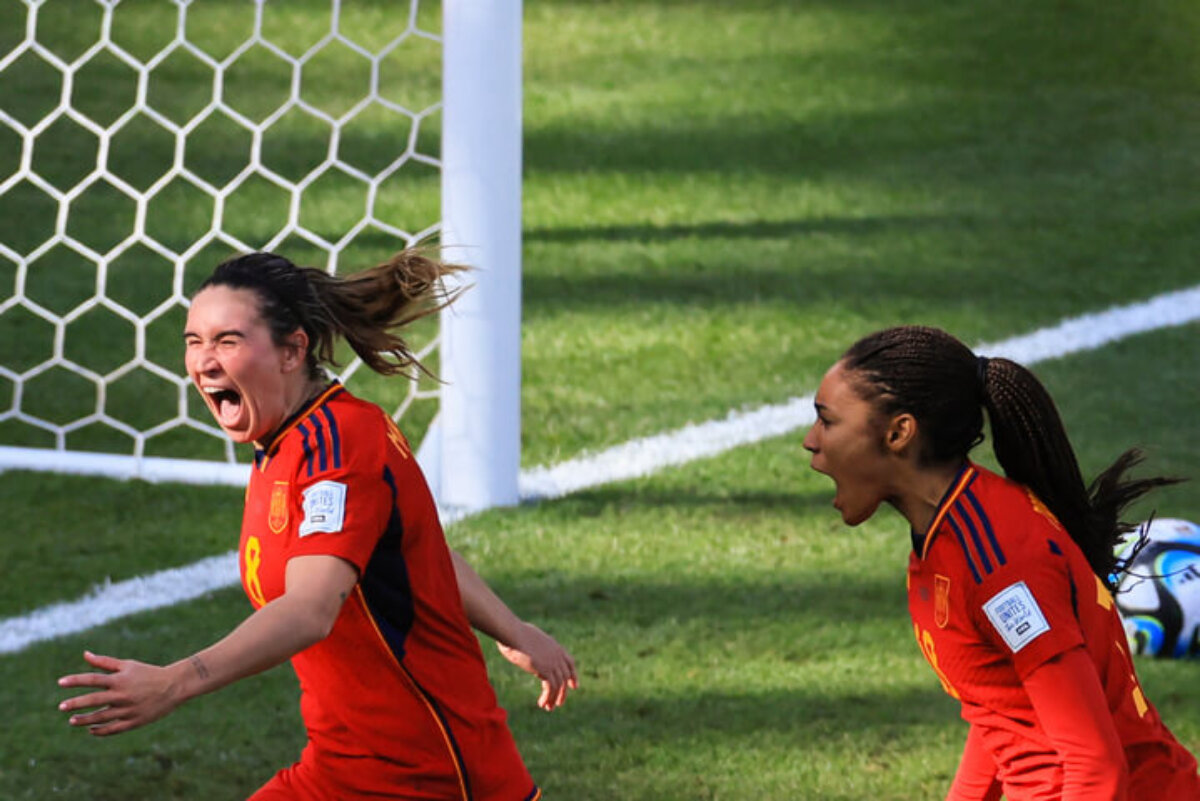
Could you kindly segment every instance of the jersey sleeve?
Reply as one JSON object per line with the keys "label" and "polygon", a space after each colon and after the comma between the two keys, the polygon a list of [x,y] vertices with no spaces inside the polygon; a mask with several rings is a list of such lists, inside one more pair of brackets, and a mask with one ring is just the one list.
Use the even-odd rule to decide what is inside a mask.
{"label": "jersey sleeve", "polygon": [[1129,786],[1129,774],[1124,751],[1095,666],[1083,648],[1072,648],[1036,668],[1022,680],[1038,718],[1058,753],[1063,765],[1062,801],[1083,801],[1087,799],[1126,799]]}
{"label": "jersey sleeve", "polygon": [[1008,555],[1008,562],[972,588],[967,601],[975,624],[981,637],[1002,653],[1008,654],[1017,673],[1022,678],[1050,659],[1085,642],[1075,611],[1077,590],[1072,581],[1067,560],[1058,547],[1049,538],[1037,536],[1026,541],[1032,546]]}
{"label": "jersey sleeve", "polygon": [[387,524],[392,508],[392,495],[383,477],[383,451],[386,435],[382,424],[373,425],[369,415],[361,415],[325,420],[330,431],[337,431],[336,439],[329,434],[324,441],[328,447],[327,457],[323,462],[315,458],[302,461],[296,477],[294,503],[299,507],[294,537],[287,558],[304,555],[333,555],[349,561],[362,574]]}

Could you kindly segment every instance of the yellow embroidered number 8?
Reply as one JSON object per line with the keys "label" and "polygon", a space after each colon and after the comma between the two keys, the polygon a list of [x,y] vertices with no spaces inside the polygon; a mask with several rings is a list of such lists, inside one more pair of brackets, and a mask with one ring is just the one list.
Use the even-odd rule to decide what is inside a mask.
{"label": "yellow embroidered number 8", "polygon": [[923,631],[914,622],[914,634],[927,661],[935,672],[943,686],[944,690],[953,698],[960,699],[960,695],[939,667],[934,641],[929,631]]}
{"label": "yellow embroidered number 8", "polygon": [[252,536],[247,539],[244,553],[245,569],[245,586],[248,594],[256,607],[263,607],[266,603],[261,586],[258,573],[261,562],[261,543],[257,537]]}

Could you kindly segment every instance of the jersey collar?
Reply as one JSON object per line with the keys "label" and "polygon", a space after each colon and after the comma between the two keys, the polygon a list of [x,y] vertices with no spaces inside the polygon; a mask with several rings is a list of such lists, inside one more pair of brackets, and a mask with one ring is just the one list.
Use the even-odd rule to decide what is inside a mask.
{"label": "jersey collar", "polygon": [[912,536],[914,548],[922,560],[926,557],[935,536],[950,509],[962,493],[974,480],[978,474],[978,468],[968,460],[960,470],[939,503],[933,519],[923,536],[913,531]]}
{"label": "jersey collar", "polygon": [[282,441],[291,430],[320,405],[343,389],[342,385],[335,379],[327,387],[304,404],[300,409],[284,422],[264,446],[255,450],[255,465],[263,469],[267,460],[274,455]]}

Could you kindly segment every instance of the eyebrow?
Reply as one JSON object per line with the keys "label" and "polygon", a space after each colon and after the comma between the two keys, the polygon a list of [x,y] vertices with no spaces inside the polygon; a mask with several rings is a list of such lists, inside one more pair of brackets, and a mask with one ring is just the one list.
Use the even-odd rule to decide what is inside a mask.
{"label": "eyebrow", "polygon": [[[236,329],[220,330],[212,339],[220,339],[227,336],[236,336],[244,339],[246,335],[240,330]],[[186,340],[193,337],[198,338],[203,338],[197,333],[186,329],[183,333],[183,338]]]}

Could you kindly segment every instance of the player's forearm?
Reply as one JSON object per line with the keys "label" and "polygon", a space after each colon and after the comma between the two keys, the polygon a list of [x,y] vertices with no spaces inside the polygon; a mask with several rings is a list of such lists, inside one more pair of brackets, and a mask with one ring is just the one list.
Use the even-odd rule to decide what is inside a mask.
{"label": "player's forearm", "polygon": [[1095,667],[1082,647],[1076,647],[1052,659],[1035,669],[1023,682],[1038,718],[1060,757],[1063,771],[1063,801],[1125,801],[1128,791],[1128,771],[1122,747]]}
{"label": "player's forearm", "polygon": [[457,581],[463,604],[469,623],[476,629],[506,645],[516,646],[521,628],[524,624],[488,586],[464,558],[456,552],[451,551]]}
{"label": "player's forearm", "polygon": [[168,666],[184,700],[214,691],[242,678],[259,673],[283,662],[328,635],[331,623],[326,615],[316,614],[304,600],[290,597],[285,594],[255,612],[225,637],[210,647]]}
{"label": "player's forearm", "polygon": [[980,730],[975,726],[970,726],[958,768],[946,801],[999,801],[1002,794],[1001,785],[997,778],[997,772],[994,760],[982,740]]}

